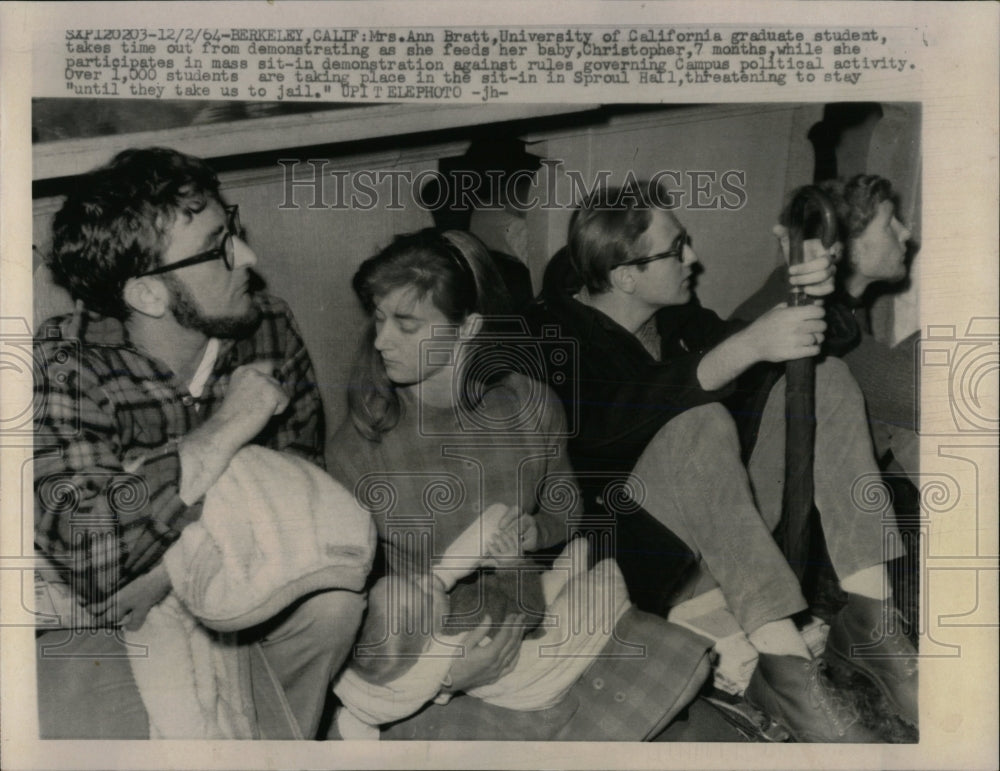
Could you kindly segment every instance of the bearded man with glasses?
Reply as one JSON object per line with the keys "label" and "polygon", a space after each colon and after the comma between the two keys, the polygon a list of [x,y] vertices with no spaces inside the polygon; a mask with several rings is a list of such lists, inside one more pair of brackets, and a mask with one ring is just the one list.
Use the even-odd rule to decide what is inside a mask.
{"label": "bearded man with glasses", "polygon": [[[575,359],[550,370],[550,383],[580,428],[567,447],[583,493],[589,522],[613,522],[614,550],[635,603],[664,615],[674,603],[718,587],[760,658],[745,697],[784,726],[798,742],[872,742],[879,737],[860,723],[858,711],[826,680],[823,659],[814,659],[792,618],[807,608],[797,579],[771,534],[780,521],[784,472],[784,381],[768,372],[776,363],[819,355],[825,328],[823,305],[777,306],[752,323],[726,322],[700,304],[691,287],[697,261],[692,239],[668,205],[670,195],[644,182],[627,188],[598,189],[572,216],[567,248],[548,268],[542,296],[532,308],[532,326],[576,341]],[[829,357],[816,366],[815,497],[833,566],[850,600],[831,625],[852,656],[862,658],[895,712],[912,725],[917,719],[915,654],[892,613],[885,562],[901,555],[898,532],[881,517],[859,509],[851,494],[857,482],[877,475],[862,394],[843,362]],[[806,262],[789,268],[789,282],[811,296],[822,297],[834,290],[831,256],[815,241],[805,242]],[[691,577],[681,575],[693,557],[700,565]]]}
{"label": "bearded man with glasses", "polygon": [[[251,289],[252,269],[259,261],[241,231],[238,207],[224,205],[215,173],[201,160],[166,148],[123,151],[106,165],[81,177],[55,217],[49,266],[55,279],[76,300],[76,312],[49,320],[36,346],[35,546],[69,576],[68,585],[99,626],[137,629],[172,587],[162,558],[187,526],[201,517],[204,497],[243,446],[255,443],[324,466],[324,417],[315,372],[295,321],[284,301]],[[142,738],[148,727],[120,637],[76,631],[43,632],[60,638],[59,656],[39,657],[40,730],[44,738]],[[349,653],[364,607],[364,594],[337,590],[307,595],[250,633],[265,657],[264,677],[281,684],[283,706],[306,738],[315,738],[330,681]],[[40,494],[50,480],[72,479],[76,501],[70,512]],[[117,505],[114,488],[134,479],[149,495],[136,506]],[[94,548],[100,538],[113,538],[115,548]]]}

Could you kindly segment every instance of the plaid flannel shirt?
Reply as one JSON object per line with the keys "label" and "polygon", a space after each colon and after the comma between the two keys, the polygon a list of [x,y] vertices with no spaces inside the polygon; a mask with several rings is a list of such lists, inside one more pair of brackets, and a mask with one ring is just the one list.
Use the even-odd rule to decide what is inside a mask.
{"label": "plaid flannel shirt", "polygon": [[312,364],[290,310],[282,300],[259,294],[255,299],[262,312],[259,328],[246,339],[221,341],[216,361],[201,396],[195,399],[167,366],[131,345],[122,322],[87,312],[50,319],[35,342],[35,545],[66,572],[74,592],[85,602],[101,600],[158,563],[185,526],[201,517],[201,501],[189,506],[179,498],[181,468],[177,443],[207,419],[222,405],[232,373],[238,366],[261,360],[272,362],[291,399],[287,411],[272,419],[254,441],[273,449],[293,452],[323,467],[324,422],[321,401]]}

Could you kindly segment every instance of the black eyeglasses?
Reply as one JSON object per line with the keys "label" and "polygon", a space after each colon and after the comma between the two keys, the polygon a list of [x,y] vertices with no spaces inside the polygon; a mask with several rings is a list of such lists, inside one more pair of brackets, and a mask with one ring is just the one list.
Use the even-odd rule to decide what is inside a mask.
{"label": "black eyeglasses", "polygon": [[674,258],[682,260],[684,247],[693,247],[693,239],[687,231],[682,229],[672,243],[670,249],[650,256],[638,258],[619,263],[619,266],[639,266],[663,259]]}
{"label": "black eyeglasses", "polygon": [[215,260],[220,258],[228,270],[232,271],[235,267],[235,251],[234,238],[242,235],[238,205],[224,207],[226,218],[226,234],[222,242],[219,246],[212,249],[154,269],[138,275],[137,278],[161,274],[190,266]]}

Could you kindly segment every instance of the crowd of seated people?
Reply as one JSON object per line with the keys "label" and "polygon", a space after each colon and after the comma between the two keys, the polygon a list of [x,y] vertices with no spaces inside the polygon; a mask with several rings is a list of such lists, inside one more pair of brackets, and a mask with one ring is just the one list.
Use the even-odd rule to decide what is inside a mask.
{"label": "crowd of seated people", "polygon": [[[693,238],[652,185],[598,189],[573,215],[557,274],[512,327],[511,296],[487,247],[469,232],[434,228],[401,235],[359,266],[351,282],[367,320],[354,361],[343,425],[326,428],[312,361],[288,304],[254,288],[250,274],[259,261],[207,163],[169,149],[128,150],[80,179],[55,217],[48,267],[76,304],[36,342],[35,546],[72,622],[38,634],[39,729],[45,738],[367,738],[633,741],[706,738],[719,729],[695,701],[711,675],[711,641],[665,620],[671,606],[718,587],[759,658],[744,700],[801,742],[881,742],[826,674],[827,663],[871,679],[899,720],[917,725],[916,651],[898,626],[885,563],[901,555],[891,527],[855,509],[850,482],[877,469],[871,427],[908,428],[879,410],[880,376],[853,311],[871,282],[899,280],[907,231],[894,217],[889,183],[868,177],[830,188],[839,203],[847,258],[808,240],[807,259],[780,279],[827,303],[796,307],[758,297],[759,312],[726,322],[696,300]],[[784,466],[783,361],[817,356],[815,503],[846,605],[832,621],[825,655],[813,657],[795,622],[808,603],[772,532],[780,520]],[[575,343],[541,383],[508,353],[554,326]],[[841,325],[854,332],[851,351],[831,348]],[[147,662],[124,654],[139,643],[151,645]],[[893,438],[890,450],[905,465],[908,450]],[[874,644],[880,656],[855,655]]]}

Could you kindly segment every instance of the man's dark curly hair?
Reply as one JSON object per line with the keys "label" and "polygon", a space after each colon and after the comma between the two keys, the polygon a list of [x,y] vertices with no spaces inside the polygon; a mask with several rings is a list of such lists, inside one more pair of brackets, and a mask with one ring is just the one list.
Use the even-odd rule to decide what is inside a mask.
{"label": "man's dark curly hair", "polygon": [[82,301],[89,311],[124,320],[129,312],[123,297],[123,288],[128,279],[160,265],[167,231],[179,214],[189,218],[204,209],[213,199],[219,202],[219,181],[214,172],[200,159],[166,148],[124,150],[107,164],[80,177],[54,219],[52,248],[48,263],[56,282],[67,289],[73,298]]}

